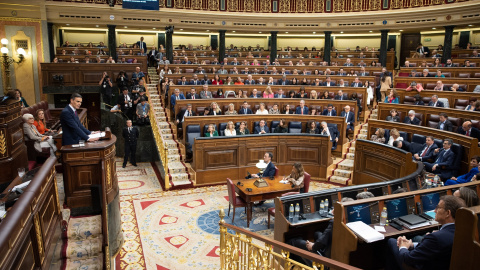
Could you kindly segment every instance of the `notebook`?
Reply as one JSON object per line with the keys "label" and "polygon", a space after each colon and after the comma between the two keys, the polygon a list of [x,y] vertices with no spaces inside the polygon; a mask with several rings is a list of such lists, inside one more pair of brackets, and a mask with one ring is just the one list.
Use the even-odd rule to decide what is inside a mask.
{"label": "notebook", "polygon": [[354,222],[350,222],[345,225],[350,229],[360,238],[364,241],[368,243],[373,243],[371,242],[379,241],[384,239],[384,235],[380,233],[373,228],[361,221],[358,221]]}
{"label": "notebook", "polygon": [[412,214],[408,215],[399,217],[400,220],[409,225],[416,225],[422,223],[424,223],[426,220],[424,218],[414,214]]}

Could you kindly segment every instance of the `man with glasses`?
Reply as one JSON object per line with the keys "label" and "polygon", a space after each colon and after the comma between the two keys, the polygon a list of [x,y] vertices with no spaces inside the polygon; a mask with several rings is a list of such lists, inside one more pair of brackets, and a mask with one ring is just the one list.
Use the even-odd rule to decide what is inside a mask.
{"label": "man with glasses", "polygon": [[451,139],[445,139],[443,143],[443,150],[438,148],[434,150],[434,157],[435,161],[433,163],[425,162],[424,161],[425,169],[429,172],[439,175],[442,180],[444,181],[451,178],[453,176],[455,155],[451,149],[453,142]]}

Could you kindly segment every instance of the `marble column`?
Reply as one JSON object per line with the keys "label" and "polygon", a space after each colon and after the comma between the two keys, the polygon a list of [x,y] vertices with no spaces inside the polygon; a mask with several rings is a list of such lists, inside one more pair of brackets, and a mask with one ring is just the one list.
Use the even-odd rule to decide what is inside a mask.
{"label": "marble column", "polygon": [[108,43],[109,55],[115,60],[117,59],[116,44],[116,25],[107,25],[108,31]]}
{"label": "marble column", "polygon": [[50,62],[53,62],[53,60],[55,57],[56,52],[55,51],[55,46],[53,38],[54,36],[53,32],[53,28],[54,24],[52,23],[47,23],[48,39],[48,45],[50,56]]}
{"label": "marble column", "polygon": [[451,25],[449,26],[444,26],[445,30],[444,43],[443,48],[442,59],[442,63],[446,64],[447,59],[450,59],[451,57],[452,45],[453,35],[453,31],[455,27],[456,26]]}
{"label": "marble column", "polygon": [[331,31],[324,31],[325,35],[324,52],[324,61],[328,62],[329,66],[330,65],[331,57]]}
{"label": "marble column", "polygon": [[223,62],[223,61],[225,57],[225,52],[226,48],[225,43],[225,36],[226,30],[219,30],[219,49],[218,60],[220,63]]}
{"label": "marble column", "polygon": [[379,62],[381,63],[382,67],[386,67],[387,55],[388,38],[388,34],[389,30],[387,29],[383,29],[385,30],[380,30],[381,32],[380,54],[380,57]]}
{"label": "marble column", "polygon": [[273,63],[277,57],[277,37],[278,31],[271,31],[271,35],[270,50],[270,63]]}
{"label": "marble column", "polygon": [[173,44],[172,39],[173,35],[172,31],[168,31],[168,29],[165,33],[166,37],[165,46],[167,61],[168,59],[170,63],[173,64]]}
{"label": "marble column", "polygon": [[158,43],[157,41],[158,46],[158,50],[160,50],[160,45],[163,45],[164,49],[166,46],[166,40],[165,33],[157,33],[157,35]]}

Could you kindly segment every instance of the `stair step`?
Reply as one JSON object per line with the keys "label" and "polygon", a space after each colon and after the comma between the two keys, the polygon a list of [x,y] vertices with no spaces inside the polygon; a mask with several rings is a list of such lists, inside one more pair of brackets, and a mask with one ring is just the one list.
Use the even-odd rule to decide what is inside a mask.
{"label": "stair step", "polygon": [[89,258],[98,256],[98,254],[102,253],[102,243],[103,237],[101,234],[99,237],[85,240],[81,241],[76,241],[72,239],[68,240],[63,252],[62,256],[65,258]]}
{"label": "stair step", "polygon": [[95,215],[97,216],[83,217],[79,218],[71,217],[64,237],[70,240],[79,241],[97,237],[102,234],[101,215]]}
{"label": "stair step", "polygon": [[334,176],[338,176],[343,177],[350,178],[351,176],[352,171],[348,170],[337,169],[335,170],[334,171]]}
{"label": "stair step", "polygon": [[337,184],[347,185],[349,182],[350,178],[343,177],[337,176],[331,176],[329,180],[330,182],[339,183]]}
{"label": "stair step", "polygon": [[187,185],[191,184],[191,182],[188,177],[188,174],[186,173],[180,173],[176,174],[170,174],[170,178],[174,186]]}
{"label": "stair step", "polygon": [[344,170],[348,170],[353,171],[354,163],[354,161],[349,159],[347,159],[343,161],[338,164],[338,169]]}
{"label": "stair step", "polygon": [[103,253],[101,253],[97,255],[97,256],[84,259],[85,258],[67,258],[64,263],[65,265],[65,270],[75,270],[84,269],[99,270],[103,269]]}
{"label": "stair step", "polygon": [[353,160],[354,160],[354,158],[355,154],[353,153],[347,153],[346,155],[346,159]]}
{"label": "stair step", "polygon": [[357,139],[361,139],[366,140],[367,139],[367,135],[365,134],[358,134]]}

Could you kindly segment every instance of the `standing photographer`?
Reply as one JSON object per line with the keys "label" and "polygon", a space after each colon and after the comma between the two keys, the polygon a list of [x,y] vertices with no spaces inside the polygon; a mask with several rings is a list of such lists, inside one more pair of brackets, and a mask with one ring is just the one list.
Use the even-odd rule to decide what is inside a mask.
{"label": "standing photographer", "polygon": [[108,72],[103,72],[103,74],[102,78],[99,83],[99,84],[101,87],[101,91],[103,95],[103,99],[105,104],[111,105],[112,95],[113,95],[112,91],[113,85],[111,80],[107,73]]}

